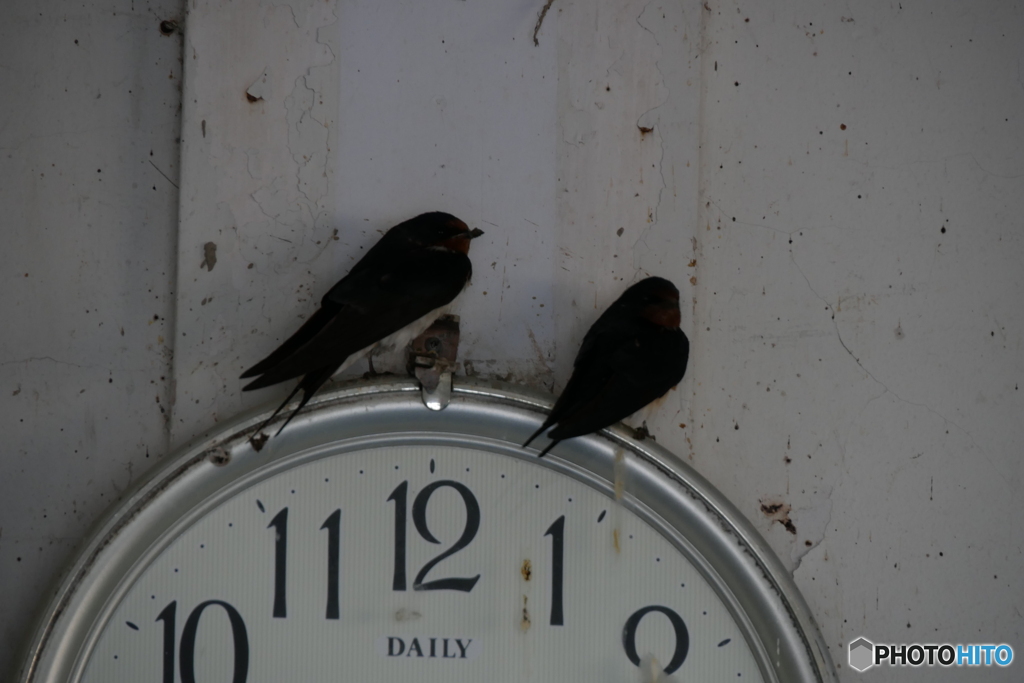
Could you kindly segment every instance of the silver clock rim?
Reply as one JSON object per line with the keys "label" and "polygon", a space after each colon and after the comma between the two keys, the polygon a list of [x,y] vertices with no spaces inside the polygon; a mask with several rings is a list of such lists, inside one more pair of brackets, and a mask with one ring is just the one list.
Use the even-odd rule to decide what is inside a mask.
{"label": "silver clock rim", "polygon": [[[52,683],[77,679],[98,624],[131,573],[181,526],[182,515],[192,518],[224,498],[235,480],[269,477],[273,471],[316,456],[324,444],[346,441],[346,450],[374,444],[438,442],[498,452],[513,457],[536,461],[537,450],[516,447],[537,427],[552,403],[549,395],[495,381],[456,377],[449,407],[437,413],[422,407],[418,383],[400,377],[349,383],[321,395],[278,437],[272,438],[257,452],[246,439],[269,413],[250,413],[183,447],[150,472],[99,520],[38,620],[18,678],[22,683]],[[691,467],[650,440],[638,441],[621,424],[594,435],[565,441],[538,465],[562,472],[606,493],[613,484],[616,453],[627,451],[625,507],[659,529],[705,576],[742,626],[765,678],[774,681],[839,681],[827,647],[804,599],[771,548],[738,509]]]}

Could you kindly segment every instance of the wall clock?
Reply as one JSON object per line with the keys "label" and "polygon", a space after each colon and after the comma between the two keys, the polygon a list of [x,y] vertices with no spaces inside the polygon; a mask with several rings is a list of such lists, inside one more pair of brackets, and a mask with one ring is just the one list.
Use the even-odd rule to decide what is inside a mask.
{"label": "wall clock", "polygon": [[731,504],[686,465],[649,441],[635,442],[622,427],[565,442],[542,461],[518,446],[539,424],[548,400],[525,390],[458,379],[447,409],[426,410],[415,381],[393,379],[350,385],[321,396],[281,434],[255,450],[246,438],[262,418],[256,414],[171,457],[104,519],[69,571],[39,624],[21,674],[23,683],[260,683],[265,681],[408,680],[444,683],[467,680],[610,683],[664,678],[679,681],[835,681],[835,669],[805,603],[767,545]]}

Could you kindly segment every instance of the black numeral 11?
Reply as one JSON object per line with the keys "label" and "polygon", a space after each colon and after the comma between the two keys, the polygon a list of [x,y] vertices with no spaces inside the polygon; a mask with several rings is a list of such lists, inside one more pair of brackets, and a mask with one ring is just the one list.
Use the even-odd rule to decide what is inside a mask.
{"label": "black numeral 11", "polygon": [[[327,599],[326,612],[326,619],[340,619],[340,553],[341,509],[336,509],[324,522],[319,529],[328,531]],[[275,547],[273,613],[273,618],[286,618],[287,612],[286,608],[288,523],[288,509],[286,506],[274,517],[267,528],[275,528]]]}

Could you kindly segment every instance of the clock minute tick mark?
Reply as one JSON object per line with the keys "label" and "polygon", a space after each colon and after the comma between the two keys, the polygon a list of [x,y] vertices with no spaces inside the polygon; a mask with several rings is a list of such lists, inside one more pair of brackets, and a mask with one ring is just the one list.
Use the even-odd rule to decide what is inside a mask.
{"label": "clock minute tick mark", "polygon": [[258,499],[257,498],[256,503],[261,513],[265,513],[265,509],[263,503]]}
{"label": "clock minute tick mark", "polygon": [[429,470],[432,475],[435,471],[435,461],[436,460],[432,459],[430,461]]}
{"label": "clock minute tick mark", "polygon": [[731,642],[731,638],[727,638],[718,643],[717,647],[722,647],[730,642]]}
{"label": "clock minute tick mark", "polygon": [[139,631],[139,627],[135,624],[130,621],[126,621],[127,626],[132,629],[136,631]]}
{"label": "clock minute tick mark", "polygon": [[598,523],[602,522],[605,516],[607,511],[606,510],[602,510],[597,520]]}

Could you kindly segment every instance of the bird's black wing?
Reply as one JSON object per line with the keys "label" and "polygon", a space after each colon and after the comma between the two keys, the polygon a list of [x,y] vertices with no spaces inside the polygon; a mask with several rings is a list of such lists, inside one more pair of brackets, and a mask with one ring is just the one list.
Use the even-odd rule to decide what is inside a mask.
{"label": "bird's black wing", "polygon": [[614,372],[611,357],[623,346],[631,343],[631,329],[630,322],[620,309],[614,306],[605,311],[587,332],[575,359],[572,376],[542,426],[524,443],[525,447],[550,427],[578,411],[579,407],[604,388]]}
{"label": "bird's black wing", "polygon": [[243,388],[249,390],[261,388],[331,366],[338,367],[350,355],[386,337],[430,312],[451,302],[461,291],[470,275],[471,267],[468,255],[440,250],[416,250],[396,254],[385,262],[355,270],[334,286],[324,297],[321,307],[303,327],[265,360],[247,372],[246,376],[263,375]]}
{"label": "bird's black wing", "polygon": [[320,308],[290,337],[269,355],[242,374],[240,378],[244,379],[261,375],[291,356],[299,349],[320,333],[338,311],[338,305],[326,306],[322,304]]}
{"label": "bird's black wing", "polygon": [[259,376],[292,356],[321,332],[332,320],[344,303],[358,300],[357,292],[372,290],[375,279],[390,270],[388,260],[401,259],[409,258],[408,249],[401,243],[402,233],[392,228],[353,267],[349,273],[336,283],[322,298],[320,307],[296,332],[269,355],[241,375],[242,379]]}
{"label": "bird's black wing", "polygon": [[613,351],[602,359],[592,361],[601,369],[583,374],[574,371],[574,380],[579,373],[580,380],[570,393],[568,384],[562,396],[570,395],[557,420],[557,426],[548,434],[551,439],[560,440],[594,432],[621,420],[662,396],[682,379],[687,364],[689,345],[684,333],[678,329],[667,329],[653,325],[636,333],[628,343]]}

